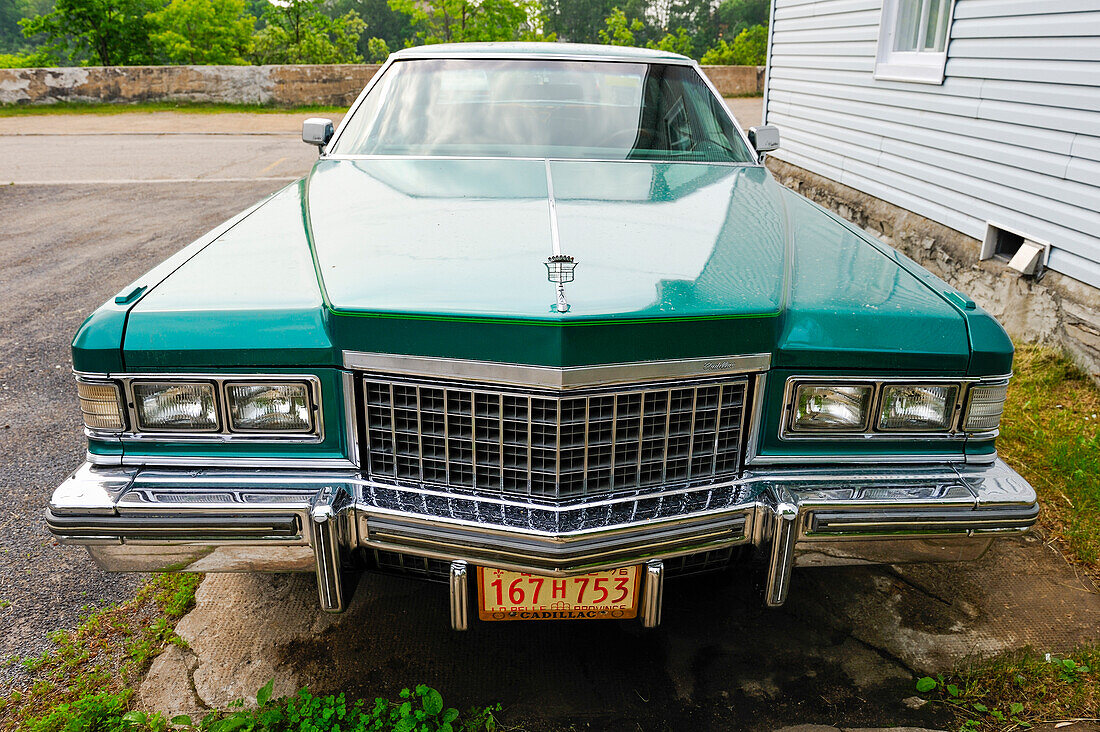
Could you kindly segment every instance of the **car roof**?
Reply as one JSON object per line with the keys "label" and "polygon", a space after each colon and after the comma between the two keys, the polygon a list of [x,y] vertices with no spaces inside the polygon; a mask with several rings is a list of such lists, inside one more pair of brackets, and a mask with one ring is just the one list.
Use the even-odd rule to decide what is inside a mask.
{"label": "car roof", "polygon": [[659,62],[684,64],[694,63],[691,59],[679,54],[653,49],[618,46],[548,42],[484,42],[475,43],[434,44],[403,49],[392,54],[393,59],[414,58],[458,58],[462,57],[517,58],[529,57],[605,61]]}

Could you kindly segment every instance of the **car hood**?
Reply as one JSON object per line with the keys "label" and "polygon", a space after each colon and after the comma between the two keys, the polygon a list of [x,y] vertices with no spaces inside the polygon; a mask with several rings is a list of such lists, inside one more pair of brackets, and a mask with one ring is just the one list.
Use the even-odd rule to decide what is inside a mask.
{"label": "car hood", "polygon": [[[194,361],[196,352],[226,365],[283,358],[341,363],[341,351],[374,351],[558,366],[768,352],[779,366],[965,372],[970,352],[966,316],[943,295],[950,288],[776,182],[762,167],[715,164],[487,159],[322,159],[304,181],[283,191],[189,260],[139,301],[126,325],[127,363]],[[545,262],[555,252],[575,258],[574,280],[564,285],[569,311],[559,312]],[[194,348],[174,348],[171,358],[156,350],[189,334]],[[190,319],[171,318],[184,310]]]}
{"label": "car hood", "polygon": [[[779,312],[784,248],[781,205],[776,205],[762,169],[745,167],[572,161],[423,159],[326,161],[317,165],[308,181],[308,207],[314,247],[327,296],[336,311],[436,314],[533,319],[555,323],[592,319],[772,313]],[[565,287],[570,308],[563,315],[551,309],[557,299],[544,262],[555,252],[575,258],[575,280]]]}

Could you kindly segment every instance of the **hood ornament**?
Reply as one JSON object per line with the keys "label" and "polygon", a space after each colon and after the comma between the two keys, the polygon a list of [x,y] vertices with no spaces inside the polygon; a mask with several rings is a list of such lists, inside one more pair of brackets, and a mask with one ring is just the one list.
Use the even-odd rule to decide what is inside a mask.
{"label": "hood ornament", "polygon": [[564,313],[571,307],[566,298],[564,284],[574,281],[574,274],[576,263],[572,256],[556,254],[549,257],[545,263],[548,273],[548,280],[557,284],[557,302],[551,306],[551,312]]}

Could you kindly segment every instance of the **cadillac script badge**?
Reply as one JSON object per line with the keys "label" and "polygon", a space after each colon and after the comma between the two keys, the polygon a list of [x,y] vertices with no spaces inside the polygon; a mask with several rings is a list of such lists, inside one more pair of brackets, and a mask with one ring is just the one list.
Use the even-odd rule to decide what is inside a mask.
{"label": "cadillac script badge", "polygon": [[551,308],[552,312],[564,313],[568,311],[570,306],[566,298],[564,284],[573,281],[576,262],[572,256],[556,254],[549,257],[545,263],[548,271],[548,280],[557,284],[557,301]]}

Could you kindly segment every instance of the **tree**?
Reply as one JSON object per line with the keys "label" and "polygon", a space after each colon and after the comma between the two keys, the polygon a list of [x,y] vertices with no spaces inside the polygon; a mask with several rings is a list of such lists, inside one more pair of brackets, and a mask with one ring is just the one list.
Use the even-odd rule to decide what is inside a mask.
{"label": "tree", "polygon": [[149,26],[145,16],[153,9],[152,0],[58,0],[52,12],[19,21],[24,35],[29,38],[42,33],[46,39],[42,50],[77,61],[90,61],[105,66],[149,63],[153,58],[152,48],[149,38]]}
{"label": "tree", "polygon": [[389,0],[390,7],[407,15],[417,31],[417,37],[423,44],[471,41],[487,41],[554,40],[554,35],[544,35],[541,29],[538,0]]}
{"label": "tree", "polygon": [[757,66],[764,65],[766,61],[768,30],[766,26],[758,25],[741,31],[731,44],[723,40],[719,40],[718,44],[706,52],[701,59],[701,63],[717,65],[750,65]]}
{"label": "tree", "polygon": [[614,7],[610,15],[605,18],[604,22],[605,28],[599,31],[599,39],[602,44],[617,46],[635,46],[635,34],[644,30],[644,24],[638,19],[630,21],[620,8]]}
{"label": "tree", "polygon": [[246,13],[245,0],[172,0],[165,8],[147,15],[147,19],[154,30],[150,37],[155,48],[171,63],[192,64],[245,64],[255,25],[255,17]]}
{"label": "tree", "polygon": [[722,27],[722,36],[729,38],[734,38],[747,28],[758,25],[767,26],[769,22],[771,0],[723,0],[715,14],[718,22]]}
{"label": "tree", "polygon": [[616,4],[616,0],[545,0],[543,4],[543,22],[547,31],[555,33],[565,40],[577,43],[596,43],[599,39],[598,33],[605,20]]}
{"label": "tree", "polygon": [[647,47],[673,53],[677,53],[689,57],[693,57],[693,39],[687,30],[680,26],[675,33],[666,33],[661,39],[656,42],[651,41],[647,43]]}
{"label": "tree", "polygon": [[381,38],[373,37],[368,40],[368,53],[367,60],[371,63],[384,63],[390,54],[390,50],[385,40]]}
{"label": "tree", "polygon": [[366,28],[366,24],[354,10],[335,18],[330,18],[321,11],[321,0],[286,0],[284,5],[271,4],[264,12],[265,26],[254,35],[252,54],[255,62],[263,64],[300,64],[360,63],[363,59],[356,51],[360,37]]}
{"label": "tree", "polygon": [[416,44],[416,30],[411,23],[409,16],[390,7],[387,0],[328,0],[324,6],[325,12],[331,16],[337,16],[353,10],[369,22],[369,37],[366,33],[361,37],[358,47],[359,54],[369,59],[371,55],[369,44],[371,38],[378,38],[385,42],[388,49],[397,49]]}

